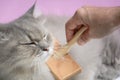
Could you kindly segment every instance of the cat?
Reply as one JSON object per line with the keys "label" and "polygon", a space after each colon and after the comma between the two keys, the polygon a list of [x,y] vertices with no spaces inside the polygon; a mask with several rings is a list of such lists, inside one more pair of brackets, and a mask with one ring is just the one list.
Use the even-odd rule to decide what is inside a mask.
{"label": "cat", "polygon": [[[47,16],[41,16],[34,17],[34,5],[30,10],[26,12],[23,16],[7,24],[0,24],[0,80],[55,80],[55,78],[46,64],[47,59],[52,55],[53,50],[54,46],[53,39],[51,35],[51,34],[63,44],[67,43],[66,42],[65,31],[65,26],[64,28],[65,22],[70,18],[63,16],[61,17],[53,15]],[[75,45],[72,49],[71,48],[70,54],[73,58],[82,68],[82,72],[70,78],[69,80],[113,80],[119,76],[119,62],[120,42],[119,37],[120,31],[118,30],[108,36],[105,37],[101,39],[94,39],[82,46]]]}
{"label": "cat", "polygon": [[42,16],[37,17],[37,18],[33,16],[35,6],[33,6],[30,10],[26,12],[23,16],[9,23],[0,25],[0,80],[47,80],[51,79],[50,80],[54,79],[50,71],[46,65],[45,61],[46,61],[48,57],[52,54],[53,46],[53,40],[51,34],[47,31],[43,25],[43,23]]}

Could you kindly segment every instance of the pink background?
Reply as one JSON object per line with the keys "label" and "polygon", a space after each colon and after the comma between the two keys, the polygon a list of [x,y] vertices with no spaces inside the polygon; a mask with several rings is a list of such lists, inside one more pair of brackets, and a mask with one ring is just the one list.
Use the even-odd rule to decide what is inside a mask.
{"label": "pink background", "polygon": [[[84,5],[100,6],[120,6],[120,0],[37,0],[37,3],[36,3],[38,8],[40,9],[42,13],[46,15],[50,14],[54,15],[52,14],[59,15],[65,15],[70,16],[74,14],[75,10]],[[11,21],[19,17],[25,13],[34,3],[36,0],[0,0],[0,23],[6,23]]]}

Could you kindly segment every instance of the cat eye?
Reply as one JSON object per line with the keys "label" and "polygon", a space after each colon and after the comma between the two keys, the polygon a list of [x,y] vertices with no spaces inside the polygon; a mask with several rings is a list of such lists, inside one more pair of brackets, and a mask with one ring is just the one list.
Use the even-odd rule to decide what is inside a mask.
{"label": "cat eye", "polygon": [[39,44],[37,41],[33,41],[29,43],[19,43],[22,45],[26,45],[35,47],[38,46],[39,47],[44,51],[49,51],[49,49],[47,48],[40,47]]}
{"label": "cat eye", "polygon": [[29,43],[19,43],[22,45],[34,45],[34,46],[38,45],[38,42],[34,41],[33,41]]}
{"label": "cat eye", "polygon": [[30,42],[32,43],[24,43],[27,45],[37,44],[34,42]]}

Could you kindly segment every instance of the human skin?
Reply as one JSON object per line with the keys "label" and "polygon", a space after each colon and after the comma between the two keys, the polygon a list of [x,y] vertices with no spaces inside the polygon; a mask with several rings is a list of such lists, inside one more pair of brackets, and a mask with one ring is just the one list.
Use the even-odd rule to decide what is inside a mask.
{"label": "human skin", "polygon": [[97,38],[101,38],[111,33],[116,30],[120,27],[120,6],[114,7],[94,7],[87,6],[83,7],[77,10],[73,16],[67,21],[65,26],[66,30],[66,37],[68,42],[72,39],[75,33],[80,29],[82,28],[80,27],[88,27],[88,29],[83,33],[81,37],[79,37],[78,42],[79,45],[85,44],[87,42],[91,39]]}

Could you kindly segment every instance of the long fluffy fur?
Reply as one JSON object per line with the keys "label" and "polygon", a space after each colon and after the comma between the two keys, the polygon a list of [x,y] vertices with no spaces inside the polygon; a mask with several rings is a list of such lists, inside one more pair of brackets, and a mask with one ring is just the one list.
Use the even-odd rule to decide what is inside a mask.
{"label": "long fluffy fur", "polygon": [[[43,38],[40,37],[44,35],[45,32],[45,34],[49,34],[47,30],[45,30],[45,28],[49,30],[61,43],[62,44],[66,43],[65,31],[65,27],[64,26],[69,17],[59,16],[46,16],[46,21],[44,24],[44,28],[40,26],[43,26],[40,20],[44,20],[44,17],[38,18],[34,18],[29,14],[27,14],[22,17],[14,22],[4,25],[0,25],[0,74],[0,80],[55,80],[52,74],[46,64],[46,59],[50,56],[49,52],[43,52],[45,51],[39,52],[43,54],[32,57],[29,55],[34,53],[34,45],[26,46],[21,46],[17,47],[19,45],[18,43],[17,46],[12,46],[17,44],[15,43],[19,42],[19,38],[22,42],[28,42],[30,41],[27,35],[25,34],[29,34],[34,38],[40,39],[40,42]],[[78,64],[82,66],[83,69],[82,72],[72,77],[70,80],[113,80],[118,77],[120,73],[119,72],[120,69],[119,64],[120,63],[119,59],[120,55],[119,56],[120,48],[120,35],[119,37],[120,32],[119,30],[115,32],[110,34],[110,35],[105,37],[101,39],[94,39],[89,42],[83,46],[80,46],[76,45],[71,49],[70,54],[77,62]],[[51,38],[50,34],[47,39],[49,46],[52,52],[53,47],[52,40],[48,38]],[[40,44],[40,46],[44,47],[45,46],[44,39]]]}

